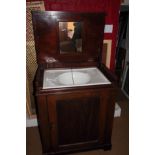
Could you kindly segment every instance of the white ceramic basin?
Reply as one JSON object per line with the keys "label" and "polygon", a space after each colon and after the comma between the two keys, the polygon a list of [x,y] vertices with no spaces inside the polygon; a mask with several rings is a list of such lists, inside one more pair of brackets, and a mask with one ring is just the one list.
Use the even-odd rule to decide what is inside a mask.
{"label": "white ceramic basin", "polygon": [[89,82],[90,81],[90,77],[87,73],[77,72],[67,72],[69,73],[64,73],[59,75],[58,77],[58,81],[62,84],[66,85],[77,84],[85,84]]}
{"label": "white ceramic basin", "polygon": [[72,77],[72,73],[70,72],[66,72],[68,73],[63,73],[58,76],[57,81],[64,85],[72,85],[73,83]]}
{"label": "white ceramic basin", "polygon": [[90,68],[85,68],[67,69],[49,69],[44,71],[43,89],[56,88],[70,87],[81,86],[99,85],[107,84],[111,84],[111,82],[105,77],[103,73],[101,73],[99,69],[94,67]]}
{"label": "white ceramic basin", "polygon": [[73,78],[74,84],[85,84],[89,82],[90,81],[90,77],[87,73],[77,72],[73,72]]}

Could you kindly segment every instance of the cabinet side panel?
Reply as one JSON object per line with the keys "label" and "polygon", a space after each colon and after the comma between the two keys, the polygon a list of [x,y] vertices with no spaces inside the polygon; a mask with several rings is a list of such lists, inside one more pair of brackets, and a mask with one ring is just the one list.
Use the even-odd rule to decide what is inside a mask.
{"label": "cabinet side panel", "polygon": [[48,95],[47,99],[48,105],[48,111],[49,119],[50,131],[51,135],[50,135],[52,147],[53,152],[54,151],[56,151],[58,147],[57,140],[57,116],[56,112],[57,113],[56,109],[56,105],[55,96],[51,95]]}
{"label": "cabinet side panel", "polygon": [[58,128],[58,132],[59,138],[58,136],[59,145],[71,144],[73,143],[86,142],[96,140],[98,139],[98,125],[99,127],[98,116],[99,110],[100,98],[98,97],[84,97],[82,98],[66,100],[58,100],[57,103],[57,110]]}
{"label": "cabinet side panel", "polygon": [[103,144],[104,138],[104,134],[105,126],[107,111],[108,97],[109,93],[108,95],[108,91],[102,91],[100,98],[100,106],[99,110],[100,108],[99,113],[99,140],[100,144]]}
{"label": "cabinet side panel", "polygon": [[46,96],[40,95],[42,96],[37,96],[37,102],[38,118],[39,129],[40,131],[41,139],[43,150],[43,152],[48,152],[50,149],[51,148],[50,143],[50,137],[49,126],[49,122],[47,113],[47,109]]}
{"label": "cabinet side panel", "polygon": [[116,91],[117,93],[116,89],[110,89],[109,92],[108,99],[107,110],[106,121],[105,126],[106,124],[104,135],[105,139],[104,137],[104,141],[105,147],[104,148],[105,150],[110,149],[111,149],[111,138],[113,125],[114,113],[116,98],[117,94]]}

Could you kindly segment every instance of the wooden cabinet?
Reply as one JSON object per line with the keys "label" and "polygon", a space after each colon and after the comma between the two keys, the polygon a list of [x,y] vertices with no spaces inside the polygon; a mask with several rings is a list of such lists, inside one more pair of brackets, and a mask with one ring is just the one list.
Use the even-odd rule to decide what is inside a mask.
{"label": "wooden cabinet", "polygon": [[86,89],[81,88],[83,89],[69,90],[64,92],[60,92],[47,94],[41,94],[36,96],[37,101],[39,126],[43,147],[44,153],[50,152],[50,154],[68,153],[80,150],[94,149],[96,148],[111,149],[111,138],[112,126],[114,110],[115,88],[104,88]]}
{"label": "wooden cabinet", "polygon": [[[114,83],[115,80],[109,70],[101,64],[101,58],[104,23],[104,13],[82,13],[60,12],[55,11],[53,12],[48,11],[42,12],[38,11],[33,13],[33,20],[35,43],[37,55],[38,69],[35,78],[35,92],[37,113],[39,128],[43,150],[43,153],[48,154],[62,154],[84,150],[102,148],[106,150],[111,149],[111,137],[114,112],[114,106],[116,94],[116,87]],[[79,86],[70,87],[68,86],[61,88],[55,88],[43,89],[44,72],[46,69],[69,68],[73,69],[78,68],[84,68],[86,67],[96,67],[110,80],[110,84]],[[59,45],[59,33],[58,26],[60,21],[81,21],[83,24],[82,38],[83,37],[82,51],[78,53],[73,52],[64,54],[60,52]]]}

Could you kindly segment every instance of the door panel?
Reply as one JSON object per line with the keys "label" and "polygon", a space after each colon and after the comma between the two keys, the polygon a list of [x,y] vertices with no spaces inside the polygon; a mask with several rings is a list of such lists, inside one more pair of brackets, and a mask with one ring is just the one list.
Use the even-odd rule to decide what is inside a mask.
{"label": "door panel", "polygon": [[48,95],[47,99],[48,107],[48,112],[50,132],[50,139],[52,147],[52,151],[61,151],[78,149],[83,148],[92,148],[103,145],[105,140],[105,133],[107,112],[107,104],[109,96],[108,91],[101,91],[103,92],[95,91],[91,91],[87,91],[62,94],[52,95]]}
{"label": "door panel", "polygon": [[56,102],[57,116],[58,136],[58,144],[61,145],[69,144],[74,143],[85,142],[90,141],[97,140],[99,135],[98,136],[99,126],[99,110],[100,98],[98,97],[89,97],[85,98],[86,97],[82,98],[66,100],[57,100]]}

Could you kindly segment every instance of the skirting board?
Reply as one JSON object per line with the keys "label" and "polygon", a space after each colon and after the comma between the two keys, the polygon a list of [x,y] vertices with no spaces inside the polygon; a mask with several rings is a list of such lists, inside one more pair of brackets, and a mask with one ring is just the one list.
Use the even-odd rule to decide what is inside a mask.
{"label": "skirting board", "polygon": [[[33,127],[38,126],[37,118],[32,118],[34,119],[30,118],[27,117],[26,120],[26,127]],[[121,115],[121,109],[119,105],[117,104],[119,103],[115,103],[115,108],[114,117],[120,117]]]}

